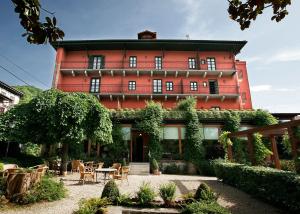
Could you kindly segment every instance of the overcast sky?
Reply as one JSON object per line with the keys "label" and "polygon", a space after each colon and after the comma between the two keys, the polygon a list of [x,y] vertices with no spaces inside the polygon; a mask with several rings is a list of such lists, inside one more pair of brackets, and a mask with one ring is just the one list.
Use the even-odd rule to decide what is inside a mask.
{"label": "overcast sky", "polygon": [[[187,34],[192,39],[248,40],[248,44],[236,58],[247,61],[253,104],[254,108],[266,109],[272,112],[300,112],[300,26],[300,1],[293,1],[293,5],[288,8],[290,14],[280,23],[270,21],[271,15],[271,7],[252,24],[250,29],[243,31],[239,30],[239,25],[228,18],[227,10],[228,4],[226,0],[151,0],[147,1],[135,0],[87,0],[41,0],[43,7],[50,11],[54,11],[58,20],[58,26],[62,28],[66,35],[65,40],[72,39],[103,39],[116,38],[135,39],[137,32],[147,29],[157,32],[160,39],[185,39]],[[5,67],[30,84],[45,89],[50,88],[53,74],[55,56],[55,52],[50,45],[29,45],[21,35],[24,31],[20,25],[18,17],[10,0],[0,0],[0,65]],[[12,85],[22,85],[22,82],[0,69],[0,80]],[[7,58],[15,63],[31,74],[29,75],[9,62]]]}

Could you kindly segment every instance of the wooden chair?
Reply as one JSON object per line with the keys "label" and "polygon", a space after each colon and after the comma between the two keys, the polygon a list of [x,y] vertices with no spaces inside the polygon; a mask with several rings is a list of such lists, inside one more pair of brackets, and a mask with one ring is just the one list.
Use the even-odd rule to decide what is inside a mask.
{"label": "wooden chair", "polygon": [[71,173],[75,172],[79,172],[79,166],[81,162],[80,160],[72,160],[71,165]]}
{"label": "wooden chair", "polygon": [[103,162],[98,162],[100,163],[93,164],[94,169],[102,169],[104,164]]}
{"label": "wooden chair", "polygon": [[112,167],[109,167],[117,170],[116,171],[109,173],[110,177],[111,175],[113,179],[114,177],[115,176],[120,175],[121,165],[121,163],[113,163]]}
{"label": "wooden chair", "polygon": [[128,175],[130,170],[130,166],[123,166],[121,170],[121,174],[117,175],[114,175],[114,179],[121,180],[121,182],[126,179],[128,184],[129,184],[128,179]]}
{"label": "wooden chair", "polygon": [[86,169],[84,165],[85,164],[80,163],[79,165],[80,177],[80,181],[84,182],[83,183],[84,185],[84,183],[87,179],[91,179],[93,182],[95,177],[94,175],[94,172],[88,171],[86,171]]}
{"label": "wooden chair", "polygon": [[85,168],[85,172],[86,171],[92,172],[94,168],[93,167],[94,162],[92,161],[88,161],[90,162],[85,162],[84,164]]}

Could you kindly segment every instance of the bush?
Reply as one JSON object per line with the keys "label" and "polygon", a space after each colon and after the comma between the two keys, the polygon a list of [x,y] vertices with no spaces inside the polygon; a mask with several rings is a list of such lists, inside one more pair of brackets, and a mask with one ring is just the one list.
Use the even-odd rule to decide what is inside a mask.
{"label": "bush", "polygon": [[167,174],[180,174],[182,170],[181,170],[179,166],[178,167],[175,163],[171,163],[171,164],[166,166],[164,170],[164,173]]}
{"label": "bush", "polygon": [[4,167],[4,164],[0,162],[0,171],[3,171]]}
{"label": "bush", "polygon": [[121,194],[118,198],[117,196],[116,203],[118,205],[124,206],[128,206],[132,205],[132,201],[130,195],[128,194]]}
{"label": "bush", "polygon": [[201,183],[197,189],[197,190],[194,197],[197,201],[207,201],[209,202],[216,201],[217,197],[210,187],[205,183]]}
{"label": "bush", "polygon": [[226,209],[222,207],[218,204],[216,202],[208,203],[197,202],[193,202],[193,203],[187,205],[183,212],[181,213],[188,214],[196,214],[194,213],[201,214],[230,214],[230,212]]}
{"label": "bush", "polygon": [[62,182],[58,182],[54,180],[54,179],[47,176],[44,176],[39,183],[34,186],[31,190],[26,193],[22,200],[19,201],[19,203],[23,204],[36,203],[34,202],[45,201],[52,201],[59,200],[65,197],[66,195],[66,190]]}
{"label": "bush", "polygon": [[215,176],[215,173],[213,165],[213,161],[201,160],[203,161],[199,161],[197,165],[198,169],[200,175],[211,176]]}
{"label": "bush", "polygon": [[140,187],[138,192],[137,193],[137,198],[140,205],[149,205],[154,199],[156,195],[154,190],[153,189],[150,185],[150,183],[143,183]]}
{"label": "bush", "polygon": [[176,186],[175,184],[171,182],[171,183],[161,185],[159,189],[159,193],[161,198],[162,198],[164,202],[167,206],[171,204],[175,198]]}
{"label": "bush", "polygon": [[1,197],[1,196],[5,194],[6,188],[6,179],[1,177],[0,178],[0,199]]}
{"label": "bush", "polygon": [[111,204],[107,198],[91,198],[89,199],[82,199],[79,203],[79,210],[78,210],[73,213],[78,214],[103,214],[107,212],[106,207]]}
{"label": "bush", "polygon": [[255,197],[260,198],[277,206],[294,211],[300,211],[300,176],[298,176],[294,173],[265,167],[252,167],[240,164],[216,162],[214,165],[215,169],[216,175],[220,180],[221,178],[223,182],[236,187],[254,196]]}
{"label": "bush", "polygon": [[159,168],[159,166],[155,158],[154,157],[151,161],[151,166],[152,170],[158,170]]}
{"label": "bush", "polygon": [[294,160],[280,160],[281,168],[281,169],[285,171],[296,172],[296,169]]}
{"label": "bush", "polygon": [[15,157],[4,157],[0,159],[1,161],[1,162],[9,164],[16,164],[20,167],[30,167],[42,164],[44,164],[44,159],[40,157],[38,157],[31,155],[23,154],[19,154]]}
{"label": "bush", "polygon": [[114,180],[110,180],[104,187],[103,191],[102,192],[101,198],[107,198],[113,203],[115,203],[117,199],[120,195],[119,189],[118,188]]}

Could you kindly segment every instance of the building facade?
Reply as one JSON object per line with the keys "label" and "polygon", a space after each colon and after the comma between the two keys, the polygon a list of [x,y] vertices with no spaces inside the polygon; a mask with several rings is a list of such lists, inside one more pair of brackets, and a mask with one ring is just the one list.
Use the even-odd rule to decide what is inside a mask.
{"label": "building facade", "polygon": [[1,81],[0,82],[0,113],[4,113],[5,112],[15,105],[19,103],[20,99],[23,95],[23,93],[17,90],[12,87]]}
{"label": "building facade", "polygon": [[[157,39],[155,32],[145,31],[138,34],[138,39],[132,40],[84,40],[55,42],[51,44],[57,52],[53,83],[53,87],[67,92],[84,92],[94,94],[102,104],[111,109],[132,109],[143,108],[147,100],[153,100],[161,103],[164,108],[174,108],[178,101],[192,95],[197,98],[197,110],[206,109],[224,110],[228,109],[239,110],[252,110],[252,105],[247,73],[246,62],[237,60],[236,56],[245,45],[246,41],[183,40]],[[162,132],[164,154],[174,159],[181,156],[184,150],[185,132],[185,121],[165,120]],[[148,160],[148,136],[136,129],[133,119],[121,121],[123,126],[124,140],[128,143],[129,151],[128,157],[130,161],[141,162]],[[219,121],[200,121],[203,125],[202,129],[204,138],[209,141],[217,141],[222,125]],[[89,142],[87,152],[96,151],[99,156],[99,148],[92,148]],[[105,153],[105,149],[100,150]]]}
{"label": "building facade", "polygon": [[53,87],[68,92],[83,92],[95,94],[106,107],[115,109],[124,108],[143,108],[146,100],[153,100],[161,102],[164,108],[173,108],[179,100],[189,96],[196,96],[198,101],[197,109],[252,109],[251,97],[249,87],[246,62],[236,60],[236,56],[247,42],[243,41],[222,41],[200,40],[168,40],[156,39],[156,33],[145,31],[138,34],[138,40],[115,40],[67,41],[51,43],[57,52],[55,69],[53,81]]}

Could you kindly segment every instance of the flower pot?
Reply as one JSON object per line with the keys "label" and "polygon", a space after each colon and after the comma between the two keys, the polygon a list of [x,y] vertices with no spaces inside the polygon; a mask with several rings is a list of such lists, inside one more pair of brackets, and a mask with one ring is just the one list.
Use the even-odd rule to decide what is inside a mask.
{"label": "flower pot", "polygon": [[153,169],[153,174],[156,175],[160,175],[160,171],[157,169]]}

